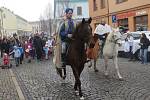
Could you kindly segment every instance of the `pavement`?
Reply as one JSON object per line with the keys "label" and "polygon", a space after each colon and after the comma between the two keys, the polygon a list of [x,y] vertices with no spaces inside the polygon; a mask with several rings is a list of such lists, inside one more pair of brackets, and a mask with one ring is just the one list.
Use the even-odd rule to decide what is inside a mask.
{"label": "pavement", "polygon": [[[18,67],[13,66],[11,69],[0,69],[0,100],[79,100],[79,97],[75,95],[75,93],[73,87],[74,83],[74,79],[72,71],[70,67],[71,66],[67,66],[67,76],[64,84],[57,74],[54,66],[51,60],[46,60],[48,61],[33,61],[30,63],[26,63],[26,62]],[[109,76],[107,77],[104,76],[104,64],[102,59],[98,59],[97,68],[98,66],[99,72],[95,73],[93,68],[88,68],[87,65],[85,67],[81,75],[82,89],[85,100],[150,100],[150,62],[148,65],[144,65],[137,61],[132,62],[128,62],[128,59],[124,58],[119,58],[119,66],[120,72],[124,79],[121,82],[118,78],[114,67],[111,60],[109,62]]]}

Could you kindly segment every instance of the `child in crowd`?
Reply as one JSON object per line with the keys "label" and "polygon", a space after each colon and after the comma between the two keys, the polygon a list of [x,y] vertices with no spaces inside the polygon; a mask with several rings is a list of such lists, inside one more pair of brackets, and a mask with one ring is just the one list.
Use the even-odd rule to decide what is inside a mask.
{"label": "child in crowd", "polygon": [[28,41],[25,41],[25,55],[28,60],[28,63],[32,62],[31,61],[31,57],[34,57],[32,56],[33,54],[32,49],[33,51],[32,47],[32,43],[30,41],[26,42]]}
{"label": "child in crowd", "polygon": [[43,49],[45,53],[45,59],[47,60],[48,59],[48,55],[49,49],[47,41],[45,45],[43,48]]}
{"label": "child in crowd", "polygon": [[16,67],[19,66],[19,62],[21,54],[21,53],[17,46],[14,46],[14,50],[10,53],[11,54],[9,55],[14,54],[15,61]]}
{"label": "child in crowd", "polygon": [[24,57],[24,50],[22,46],[20,44],[18,48],[19,49],[21,54],[20,57],[20,63],[21,65]]}

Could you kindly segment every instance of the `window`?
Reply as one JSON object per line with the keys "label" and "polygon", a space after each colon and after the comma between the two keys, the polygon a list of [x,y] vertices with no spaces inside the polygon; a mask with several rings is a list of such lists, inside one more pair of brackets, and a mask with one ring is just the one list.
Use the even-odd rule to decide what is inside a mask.
{"label": "window", "polygon": [[119,3],[120,3],[128,1],[129,0],[116,0],[117,5]]}
{"label": "window", "polygon": [[100,0],[100,5],[101,9],[105,8],[105,0]]}
{"label": "window", "polygon": [[135,31],[147,31],[148,29],[148,16],[146,15],[142,16],[139,16],[135,17],[134,22],[135,20]]}
{"label": "window", "polygon": [[97,5],[96,0],[93,0],[93,7],[94,9],[92,10],[96,11],[97,9]]}
{"label": "window", "polygon": [[82,15],[82,7],[77,7],[77,15]]}
{"label": "window", "polygon": [[118,25],[122,32],[125,33],[128,29],[128,18],[124,18],[126,19],[119,19],[118,21]]}

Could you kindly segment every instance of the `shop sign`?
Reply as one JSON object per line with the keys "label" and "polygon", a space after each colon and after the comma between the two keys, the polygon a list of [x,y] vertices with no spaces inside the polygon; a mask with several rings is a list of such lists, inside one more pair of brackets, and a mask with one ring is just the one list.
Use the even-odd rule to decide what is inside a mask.
{"label": "shop sign", "polygon": [[141,11],[136,12],[136,16],[144,15],[148,13],[147,12],[143,10]]}
{"label": "shop sign", "polygon": [[137,15],[136,14],[135,12],[126,12],[128,13],[119,14],[117,15],[117,19],[122,19],[127,18],[133,16]]}

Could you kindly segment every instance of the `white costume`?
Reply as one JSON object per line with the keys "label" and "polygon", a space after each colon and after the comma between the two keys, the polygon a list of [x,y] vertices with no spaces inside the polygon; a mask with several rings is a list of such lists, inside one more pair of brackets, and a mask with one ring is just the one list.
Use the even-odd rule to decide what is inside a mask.
{"label": "white costume", "polygon": [[131,46],[133,46],[133,41],[134,43],[133,39],[134,40],[132,36],[131,36],[127,37],[130,47]]}
{"label": "white costume", "polygon": [[102,35],[106,33],[111,33],[112,32],[112,28],[107,24],[104,25],[100,24],[96,27],[96,28],[94,32],[95,33],[99,35]]}
{"label": "white costume", "polygon": [[53,47],[53,39],[49,39],[47,42],[48,43],[48,47]]}
{"label": "white costume", "polygon": [[124,46],[124,52],[129,52],[130,50],[130,46],[128,41],[125,41]]}

